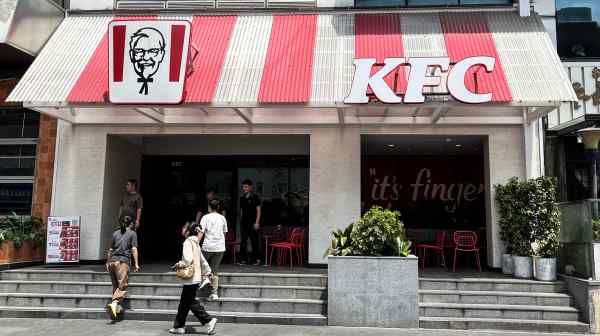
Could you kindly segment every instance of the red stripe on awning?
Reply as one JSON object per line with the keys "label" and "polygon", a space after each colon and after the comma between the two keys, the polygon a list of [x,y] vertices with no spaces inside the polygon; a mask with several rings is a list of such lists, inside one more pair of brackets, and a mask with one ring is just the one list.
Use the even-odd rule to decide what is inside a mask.
{"label": "red stripe on awning", "polygon": [[[73,103],[84,103],[105,102],[108,95],[108,31],[104,35],[85,68],[80,75],[77,81],[71,90],[66,101]],[[128,17],[115,17],[114,21],[125,20],[151,20],[156,19],[156,16],[130,16]]]}
{"label": "red stripe on awning", "polygon": [[[188,102],[209,102],[213,100],[218,83],[231,36],[236,20],[236,16],[196,16],[193,20],[192,27],[193,25],[190,49],[194,60],[194,72],[187,78],[186,85],[186,96],[185,100]],[[191,46],[198,48],[198,54],[194,56],[195,52]]]}
{"label": "red stripe on awning", "polygon": [[115,82],[121,82],[123,79],[124,52],[126,30],[126,26],[119,25],[117,26],[113,26],[113,41],[114,39],[113,48],[113,56],[114,62],[113,73],[113,77]]}
{"label": "red stripe on awning", "polygon": [[258,100],[263,103],[295,103],[306,102],[310,99],[313,61],[317,24],[317,15],[277,15],[273,17],[272,29],[264,67]]}
{"label": "red stripe on awning", "polygon": [[178,82],[179,80],[181,65],[182,57],[182,49],[183,49],[186,26],[182,25],[173,25],[171,28],[171,35],[170,58],[169,81],[172,82]]}
{"label": "red stripe on awning", "polygon": [[[383,63],[385,58],[400,57],[404,57],[404,49],[402,37],[400,18],[400,14],[357,14],[355,18],[355,58],[376,58],[378,63]],[[406,91],[407,81],[404,67],[399,67],[396,72],[390,73],[385,79],[390,88],[394,88],[395,77],[397,72],[397,80],[396,93],[402,93]],[[372,74],[379,70],[382,66],[373,66]]]}
{"label": "red stripe on awning", "polygon": [[496,49],[492,34],[488,28],[486,20],[484,16],[480,14],[465,14],[461,15],[453,14],[440,14],[440,21],[444,35],[447,52],[451,63],[455,63],[465,58],[475,56],[485,56],[494,57],[496,61],[495,67],[493,72],[487,73],[483,67],[472,67],[465,77],[465,85],[471,91],[477,93],[492,93],[492,101],[497,102],[507,102],[512,100],[512,95]]}

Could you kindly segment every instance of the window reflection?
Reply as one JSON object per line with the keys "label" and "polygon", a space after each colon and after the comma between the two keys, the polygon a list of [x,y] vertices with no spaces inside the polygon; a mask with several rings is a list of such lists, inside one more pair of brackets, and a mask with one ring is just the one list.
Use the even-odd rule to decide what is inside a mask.
{"label": "window reflection", "polygon": [[600,21],[600,1],[596,0],[557,0],[557,28],[558,50],[560,56],[564,58],[595,58],[600,57],[600,28],[598,24]]}
{"label": "window reflection", "polygon": [[355,3],[356,7],[360,7],[364,8],[371,7],[388,7],[409,6],[413,7],[426,6],[448,6],[471,5],[509,5],[513,3],[513,0],[356,0]]}

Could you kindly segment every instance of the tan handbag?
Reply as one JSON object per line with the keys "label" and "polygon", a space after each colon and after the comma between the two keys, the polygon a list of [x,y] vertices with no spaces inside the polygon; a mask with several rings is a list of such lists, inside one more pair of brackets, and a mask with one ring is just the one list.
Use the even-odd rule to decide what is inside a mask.
{"label": "tan handbag", "polygon": [[[194,266],[194,262],[192,259],[192,263],[189,265],[182,260],[175,265],[176,269],[176,276],[181,279],[184,280],[189,280],[193,278],[195,271]],[[193,245],[194,252],[194,256],[196,252],[195,242]]]}

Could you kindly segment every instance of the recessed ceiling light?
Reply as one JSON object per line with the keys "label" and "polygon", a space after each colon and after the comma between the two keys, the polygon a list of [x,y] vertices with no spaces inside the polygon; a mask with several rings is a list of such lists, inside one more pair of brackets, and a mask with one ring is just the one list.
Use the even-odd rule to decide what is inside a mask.
{"label": "recessed ceiling light", "polygon": [[456,144],[455,147],[460,148],[463,146],[460,144]]}
{"label": "recessed ceiling light", "polygon": [[446,138],[445,141],[448,142],[452,142],[452,139],[450,138]]}
{"label": "recessed ceiling light", "polygon": [[387,144],[387,147],[390,148],[394,148],[397,146],[394,144]]}

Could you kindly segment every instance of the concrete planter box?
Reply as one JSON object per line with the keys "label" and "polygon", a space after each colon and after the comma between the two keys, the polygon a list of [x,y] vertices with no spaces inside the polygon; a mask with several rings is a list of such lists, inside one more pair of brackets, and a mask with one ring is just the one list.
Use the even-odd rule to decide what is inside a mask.
{"label": "concrete planter box", "polygon": [[332,326],[367,327],[418,328],[419,309],[418,304],[418,258],[414,256],[404,257],[362,257],[358,256],[342,257],[329,256],[328,261],[328,324]]}
{"label": "concrete planter box", "polygon": [[591,248],[591,254],[592,258],[591,262],[592,272],[592,280],[596,281],[600,280],[600,243],[596,242],[593,242],[590,244]]}

